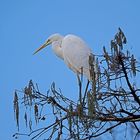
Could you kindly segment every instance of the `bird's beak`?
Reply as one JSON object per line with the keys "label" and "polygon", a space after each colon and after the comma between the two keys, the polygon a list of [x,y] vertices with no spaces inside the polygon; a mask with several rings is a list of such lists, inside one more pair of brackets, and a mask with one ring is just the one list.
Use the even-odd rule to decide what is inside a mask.
{"label": "bird's beak", "polygon": [[49,39],[48,41],[36,50],[33,54],[33,55],[40,51],[40,50],[44,48],[50,44],[50,43]]}

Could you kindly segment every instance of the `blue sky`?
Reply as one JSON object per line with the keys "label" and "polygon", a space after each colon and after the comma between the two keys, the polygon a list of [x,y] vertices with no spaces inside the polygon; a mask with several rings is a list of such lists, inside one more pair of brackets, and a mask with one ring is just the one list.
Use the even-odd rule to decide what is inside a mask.
{"label": "blue sky", "polygon": [[41,52],[34,56],[32,54],[47,38],[50,35],[57,32],[64,35],[71,33],[79,36],[84,39],[94,52],[96,54],[101,54],[103,46],[109,47],[110,40],[111,40],[119,27],[121,27],[127,36],[128,43],[128,47],[132,48],[132,50],[137,57],[140,58],[139,50],[140,18],[140,0],[105,0],[107,1],[99,0],[42,0],[38,1],[32,0],[0,0],[0,64],[0,102],[0,139],[3,139],[7,140],[12,139],[12,135],[16,130],[13,114],[13,94],[15,89],[20,89],[24,87],[30,79],[38,83],[41,91],[44,92],[48,90],[53,80],[67,97],[74,98],[79,97],[76,94],[78,89],[76,75],[70,71],[60,59],[55,56],[50,47],[41,51]]}

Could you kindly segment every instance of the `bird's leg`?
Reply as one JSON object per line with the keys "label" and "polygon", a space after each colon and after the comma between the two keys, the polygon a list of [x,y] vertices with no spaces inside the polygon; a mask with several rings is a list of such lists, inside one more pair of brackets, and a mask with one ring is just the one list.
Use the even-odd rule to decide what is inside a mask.
{"label": "bird's leg", "polygon": [[87,83],[84,94],[83,101],[83,105],[85,105],[85,99],[87,94],[88,88],[90,81],[88,79]]}
{"label": "bird's leg", "polygon": [[81,105],[82,103],[82,81],[80,79],[79,75],[77,73],[77,77],[79,86],[79,101]]}

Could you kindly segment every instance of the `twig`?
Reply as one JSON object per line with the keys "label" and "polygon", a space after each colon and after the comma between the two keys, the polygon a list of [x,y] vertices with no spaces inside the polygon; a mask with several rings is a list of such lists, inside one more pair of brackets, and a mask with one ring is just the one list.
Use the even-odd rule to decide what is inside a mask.
{"label": "twig", "polygon": [[119,61],[122,67],[123,73],[124,71],[125,78],[129,88],[130,89],[133,96],[136,102],[140,105],[140,101],[138,97],[135,92],[135,91],[132,87],[129,81],[129,79],[124,65],[121,54],[119,54],[118,57],[119,57]]}

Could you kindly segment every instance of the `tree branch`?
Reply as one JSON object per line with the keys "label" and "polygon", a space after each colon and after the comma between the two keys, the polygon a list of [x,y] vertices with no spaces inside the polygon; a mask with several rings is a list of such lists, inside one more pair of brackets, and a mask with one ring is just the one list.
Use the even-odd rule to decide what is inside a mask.
{"label": "tree branch", "polygon": [[130,89],[133,96],[136,102],[140,105],[140,101],[138,96],[136,95],[135,91],[131,85],[127,74],[126,69],[123,62],[122,57],[122,55],[120,54],[117,56],[119,57],[119,61],[122,67],[122,71],[124,72],[125,78],[129,88]]}

